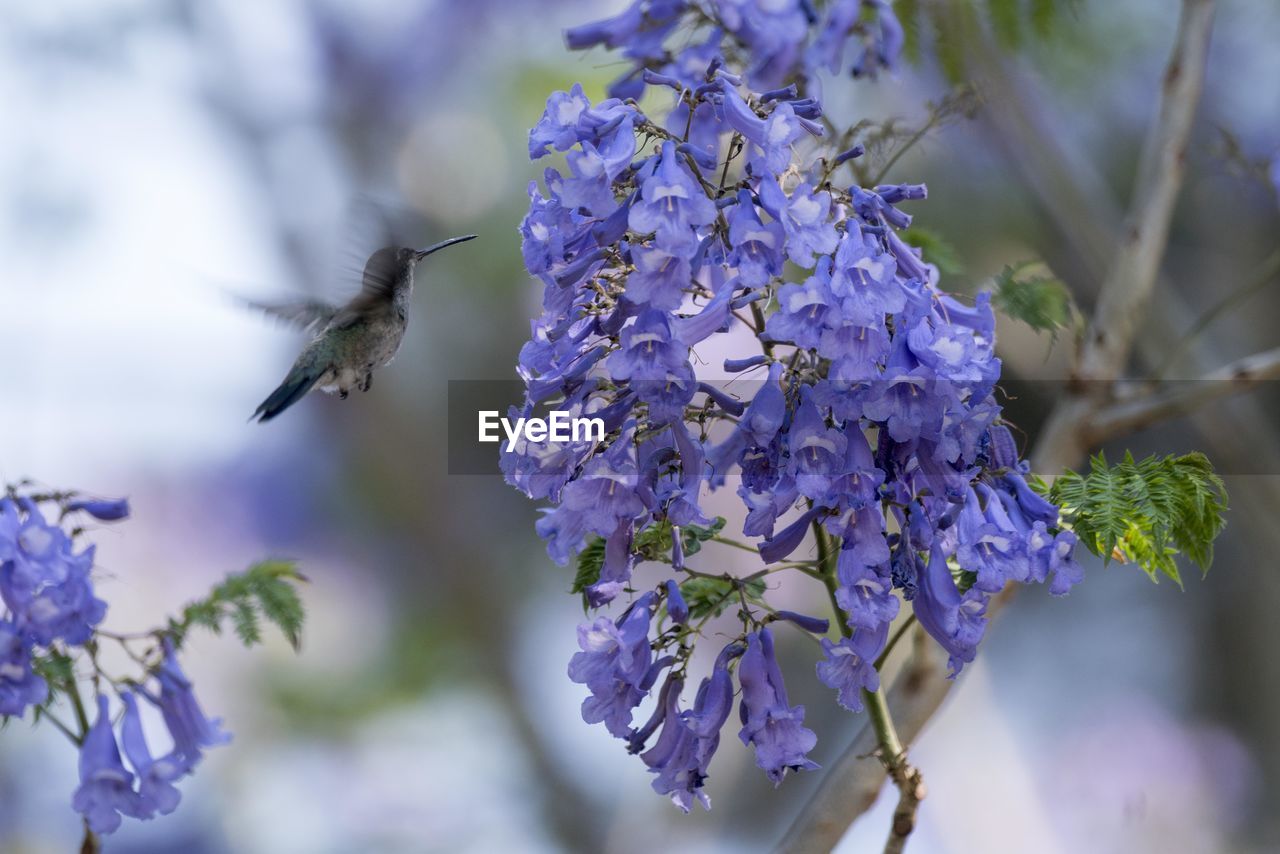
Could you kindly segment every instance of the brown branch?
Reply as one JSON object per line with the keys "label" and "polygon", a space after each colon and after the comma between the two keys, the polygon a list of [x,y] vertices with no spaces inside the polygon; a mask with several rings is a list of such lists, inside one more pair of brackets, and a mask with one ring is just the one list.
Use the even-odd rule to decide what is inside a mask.
{"label": "brown branch", "polygon": [[1145,142],[1134,200],[1124,227],[1124,238],[1102,287],[1080,365],[1081,376],[1091,379],[1115,378],[1124,369],[1146,306],[1153,292],[1167,240],[1176,200],[1182,185],[1191,130],[1201,94],[1216,0],[1183,0],[1174,50],[1164,73],[1159,115]]}
{"label": "brown branch", "polygon": [[883,854],[901,854],[911,833],[915,829],[917,811],[921,802],[926,795],[926,789],[920,771],[906,762],[904,755],[903,760],[888,772],[900,791],[899,800],[894,813],[889,836]]}
{"label": "brown branch", "polygon": [[1141,396],[1119,400],[1100,409],[1090,418],[1085,428],[1089,444],[1095,445],[1113,437],[1132,433],[1164,420],[1196,411],[1212,401],[1243,392],[1267,381],[1280,379],[1280,346],[1233,362],[1196,380],[1178,382]]}

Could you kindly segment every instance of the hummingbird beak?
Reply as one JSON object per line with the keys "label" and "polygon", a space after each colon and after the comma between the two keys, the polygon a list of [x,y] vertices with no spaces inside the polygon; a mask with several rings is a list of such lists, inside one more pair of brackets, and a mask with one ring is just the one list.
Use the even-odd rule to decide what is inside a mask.
{"label": "hummingbird beak", "polygon": [[471,240],[478,236],[474,234],[451,238],[420,250],[416,250],[416,259],[419,260],[439,250],[455,244]]}

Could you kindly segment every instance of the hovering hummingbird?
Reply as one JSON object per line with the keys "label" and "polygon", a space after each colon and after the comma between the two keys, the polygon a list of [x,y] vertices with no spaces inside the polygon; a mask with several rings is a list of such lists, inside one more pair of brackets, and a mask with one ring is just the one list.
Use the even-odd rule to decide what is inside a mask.
{"label": "hovering hummingbird", "polygon": [[364,266],[361,292],[341,307],[317,299],[273,304],[250,303],[257,308],[315,334],[298,357],[284,381],[258,407],[249,420],[270,421],[316,387],[345,399],[353,388],[369,391],[373,371],[389,363],[400,347],[407,325],[407,316],[417,262],[440,249],[476,238],[474,234],[449,239],[421,250],[390,246],[374,251]]}

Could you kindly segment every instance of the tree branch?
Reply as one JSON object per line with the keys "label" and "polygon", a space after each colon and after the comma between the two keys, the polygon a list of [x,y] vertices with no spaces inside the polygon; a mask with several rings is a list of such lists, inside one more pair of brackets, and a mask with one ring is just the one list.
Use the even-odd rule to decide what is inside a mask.
{"label": "tree branch", "polygon": [[1145,142],[1134,200],[1124,227],[1124,239],[1103,283],[1081,361],[1080,374],[1087,379],[1107,379],[1117,377],[1125,366],[1145,308],[1151,296],[1166,247],[1170,223],[1185,172],[1187,147],[1202,89],[1216,0],[1183,0],[1175,47],[1164,73],[1159,115]]}
{"label": "tree branch", "polygon": [[1180,382],[1138,397],[1119,400],[1100,409],[1091,417],[1085,428],[1089,443],[1096,445],[1116,436],[1132,433],[1164,420],[1193,412],[1215,400],[1243,392],[1269,380],[1280,379],[1280,346],[1233,362],[1196,380]]}

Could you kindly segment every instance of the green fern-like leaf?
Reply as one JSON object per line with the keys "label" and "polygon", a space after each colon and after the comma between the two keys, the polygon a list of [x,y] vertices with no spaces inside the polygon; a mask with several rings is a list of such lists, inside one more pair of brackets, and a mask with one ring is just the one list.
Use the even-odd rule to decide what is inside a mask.
{"label": "green fern-like leaf", "polygon": [[1138,462],[1127,452],[1122,462],[1110,467],[1102,453],[1091,459],[1090,471],[1085,476],[1071,471],[1056,480],[1047,490],[1049,498],[1063,507],[1063,521],[1070,525],[1085,546],[1108,562],[1113,558],[1140,566],[1154,581],[1162,575],[1183,585],[1175,557],[1180,554],[1207,573],[1213,558],[1213,545],[1224,526],[1227,501],[1225,486],[1204,454],[1145,458]]}
{"label": "green fern-like leaf", "polygon": [[263,620],[275,626],[296,650],[300,646],[305,610],[296,588],[298,584],[306,580],[293,563],[285,561],[266,561],[255,565],[245,572],[231,575],[212,589],[206,597],[188,604],[177,618],[171,619],[167,630],[179,646],[192,627],[200,627],[220,635],[226,621],[230,620],[233,630],[247,647],[262,642],[261,624]]}

